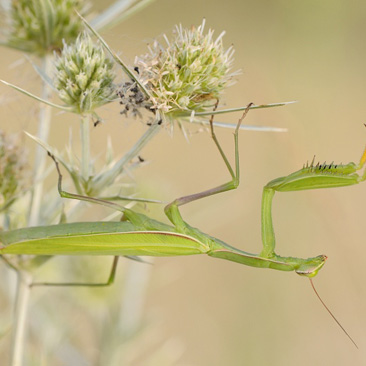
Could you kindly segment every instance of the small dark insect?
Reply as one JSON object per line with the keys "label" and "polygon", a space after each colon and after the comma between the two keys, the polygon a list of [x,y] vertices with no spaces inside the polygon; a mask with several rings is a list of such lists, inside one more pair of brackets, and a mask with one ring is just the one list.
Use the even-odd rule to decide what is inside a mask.
{"label": "small dark insect", "polygon": [[[157,125],[162,125],[163,121],[161,118],[157,123]],[[146,125],[148,126],[152,126],[153,123],[151,122],[147,122]]]}
{"label": "small dark insect", "polygon": [[138,156],[139,162],[141,162],[141,163],[145,161],[145,159],[140,156]]}
{"label": "small dark insect", "polygon": [[137,74],[141,73],[139,71],[139,68],[136,66],[135,68],[134,66],[134,70]]}
{"label": "small dark insect", "polygon": [[120,104],[125,106],[124,110],[119,113],[128,116],[128,112],[131,112],[134,117],[138,116],[138,117],[142,118],[139,108],[145,108],[148,106],[150,109],[151,104],[147,102],[147,98],[141,91],[134,81],[127,81],[122,85],[120,90],[118,91],[118,95],[121,99],[119,102]]}

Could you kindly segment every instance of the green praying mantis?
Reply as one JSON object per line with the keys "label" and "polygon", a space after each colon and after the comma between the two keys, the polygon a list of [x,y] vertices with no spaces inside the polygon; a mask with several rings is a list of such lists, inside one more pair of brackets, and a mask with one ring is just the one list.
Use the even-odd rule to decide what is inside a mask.
{"label": "green praying mantis", "polygon": [[[100,199],[66,192],[62,190],[62,176],[57,162],[53,156],[59,176],[58,189],[61,197],[80,200],[103,205],[122,212],[125,221],[117,222],[91,222],[62,224],[50,226],[27,228],[0,232],[0,254],[5,258],[11,254],[51,256],[52,255],[110,255],[115,256],[110,276],[107,282],[102,284],[88,284],[92,286],[102,286],[111,284],[114,279],[119,256],[175,256],[205,254],[215,258],[219,258],[258,268],[266,268],[284,271],[294,271],[299,275],[311,278],[315,276],[325,263],[327,256],[321,255],[307,259],[281,256],[275,253],[275,237],[272,220],[272,203],[275,192],[285,192],[324,188],[340,187],[354,185],[366,180],[366,171],[362,174],[356,173],[363,168],[366,161],[366,148],[358,164],[314,164],[314,160],[299,170],[287,176],[272,180],[264,187],[261,212],[263,248],[259,254],[252,254],[233,247],[191,226],[183,220],[179,207],[193,201],[238,188],[240,176],[239,159],[239,128],[250,108],[250,103],[237,124],[234,134],[235,168],[231,166],[214,132],[212,115],[210,122],[211,136],[231,176],[230,181],[217,187],[198,193],[178,198],[165,207],[165,214],[173,225],[169,225],[155,220],[145,215],[126,208],[118,204]],[[336,319],[331,315],[351,340],[356,345]],[[50,283],[35,283],[32,285],[46,285]],[[86,285],[78,283],[66,285]]]}

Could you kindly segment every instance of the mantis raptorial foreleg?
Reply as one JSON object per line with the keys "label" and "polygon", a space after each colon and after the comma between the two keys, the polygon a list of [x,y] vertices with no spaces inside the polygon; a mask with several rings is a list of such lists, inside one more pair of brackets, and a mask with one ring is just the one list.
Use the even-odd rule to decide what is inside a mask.
{"label": "mantis raptorial foreleg", "polygon": [[[304,165],[303,169],[293,173],[288,176],[275,179],[269,182],[263,189],[262,208],[262,236],[263,248],[260,254],[261,257],[278,259],[280,257],[275,254],[275,236],[272,221],[272,202],[275,192],[285,192],[325,188],[342,187],[357,184],[366,180],[366,169],[360,176],[357,172],[364,167],[366,160],[366,147],[358,164],[350,163],[345,165],[329,164],[323,163],[314,165],[314,160],[309,164]],[[356,347],[358,346],[329,309],[321,298],[314,286],[311,276],[309,276],[312,287],[316,295],[324,307]]]}
{"label": "mantis raptorial foreleg", "polygon": [[274,252],[275,246],[275,236],[272,221],[272,202],[275,192],[286,192],[326,188],[333,188],[354,185],[366,180],[366,169],[362,175],[356,173],[364,167],[366,160],[366,147],[358,164],[352,162],[346,165],[340,164],[318,164],[314,165],[314,158],[310,165],[306,164],[303,168],[287,176],[278,178],[271,181],[264,187],[262,199],[262,234],[263,248],[260,255],[269,258],[276,256]]}

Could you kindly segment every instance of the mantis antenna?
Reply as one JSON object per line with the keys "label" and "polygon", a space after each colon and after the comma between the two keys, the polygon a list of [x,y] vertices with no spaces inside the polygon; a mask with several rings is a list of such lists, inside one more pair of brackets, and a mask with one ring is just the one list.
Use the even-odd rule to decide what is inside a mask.
{"label": "mantis antenna", "polygon": [[358,345],[356,343],[345,329],[337,319],[331,311],[327,306],[320,296],[316,289],[312,280],[312,278],[309,278],[311,286],[315,293],[317,297],[326,310],[331,316],[333,319],[342,330],[345,334],[347,336],[357,349],[358,349]]}

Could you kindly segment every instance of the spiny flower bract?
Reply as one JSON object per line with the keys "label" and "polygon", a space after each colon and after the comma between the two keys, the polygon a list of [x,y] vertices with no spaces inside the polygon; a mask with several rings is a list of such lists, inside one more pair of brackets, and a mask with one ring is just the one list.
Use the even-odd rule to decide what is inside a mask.
{"label": "spiny flower bract", "polygon": [[6,44],[10,47],[18,49],[24,52],[34,53],[42,56],[45,54],[61,50],[63,40],[70,42],[76,39],[82,29],[83,25],[75,10],[85,14],[87,7],[83,1],[77,0],[12,0],[9,12],[9,29]]}
{"label": "spiny flower bract", "polygon": [[113,63],[106,55],[101,45],[92,41],[86,32],[79,35],[75,43],[69,45],[65,43],[63,50],[56,62],[56,68],[55,87],[57,88],[60,99],[64,101],[66,105],[72,107],[75,113],[86,113],[91,112],[96,108],[111,101],[115,96],[116,91],[113,82],[115,75],[113,71]]}
{"label": "spiny flower bract", "polygon": [[225,51],[222,40],[224,32],[215,40],[213,35],[214,31],[210,29],[204,34],[205,20],[196,28],[186,29],[181,26],[176,26],[174,39],[170,42],[165,35],[166,47],[156,41],[149,47],[149,53],[141,57],[137,57],[135,62],[139,69],[141,82],[147,87],[153,97],[153,108],[158,109],[167,114],[178,113],[182,111],[201,111],[213,105],[225,87],[230,84],[235,73],[230,73],[233,61],[234,47],[230,47]]}

